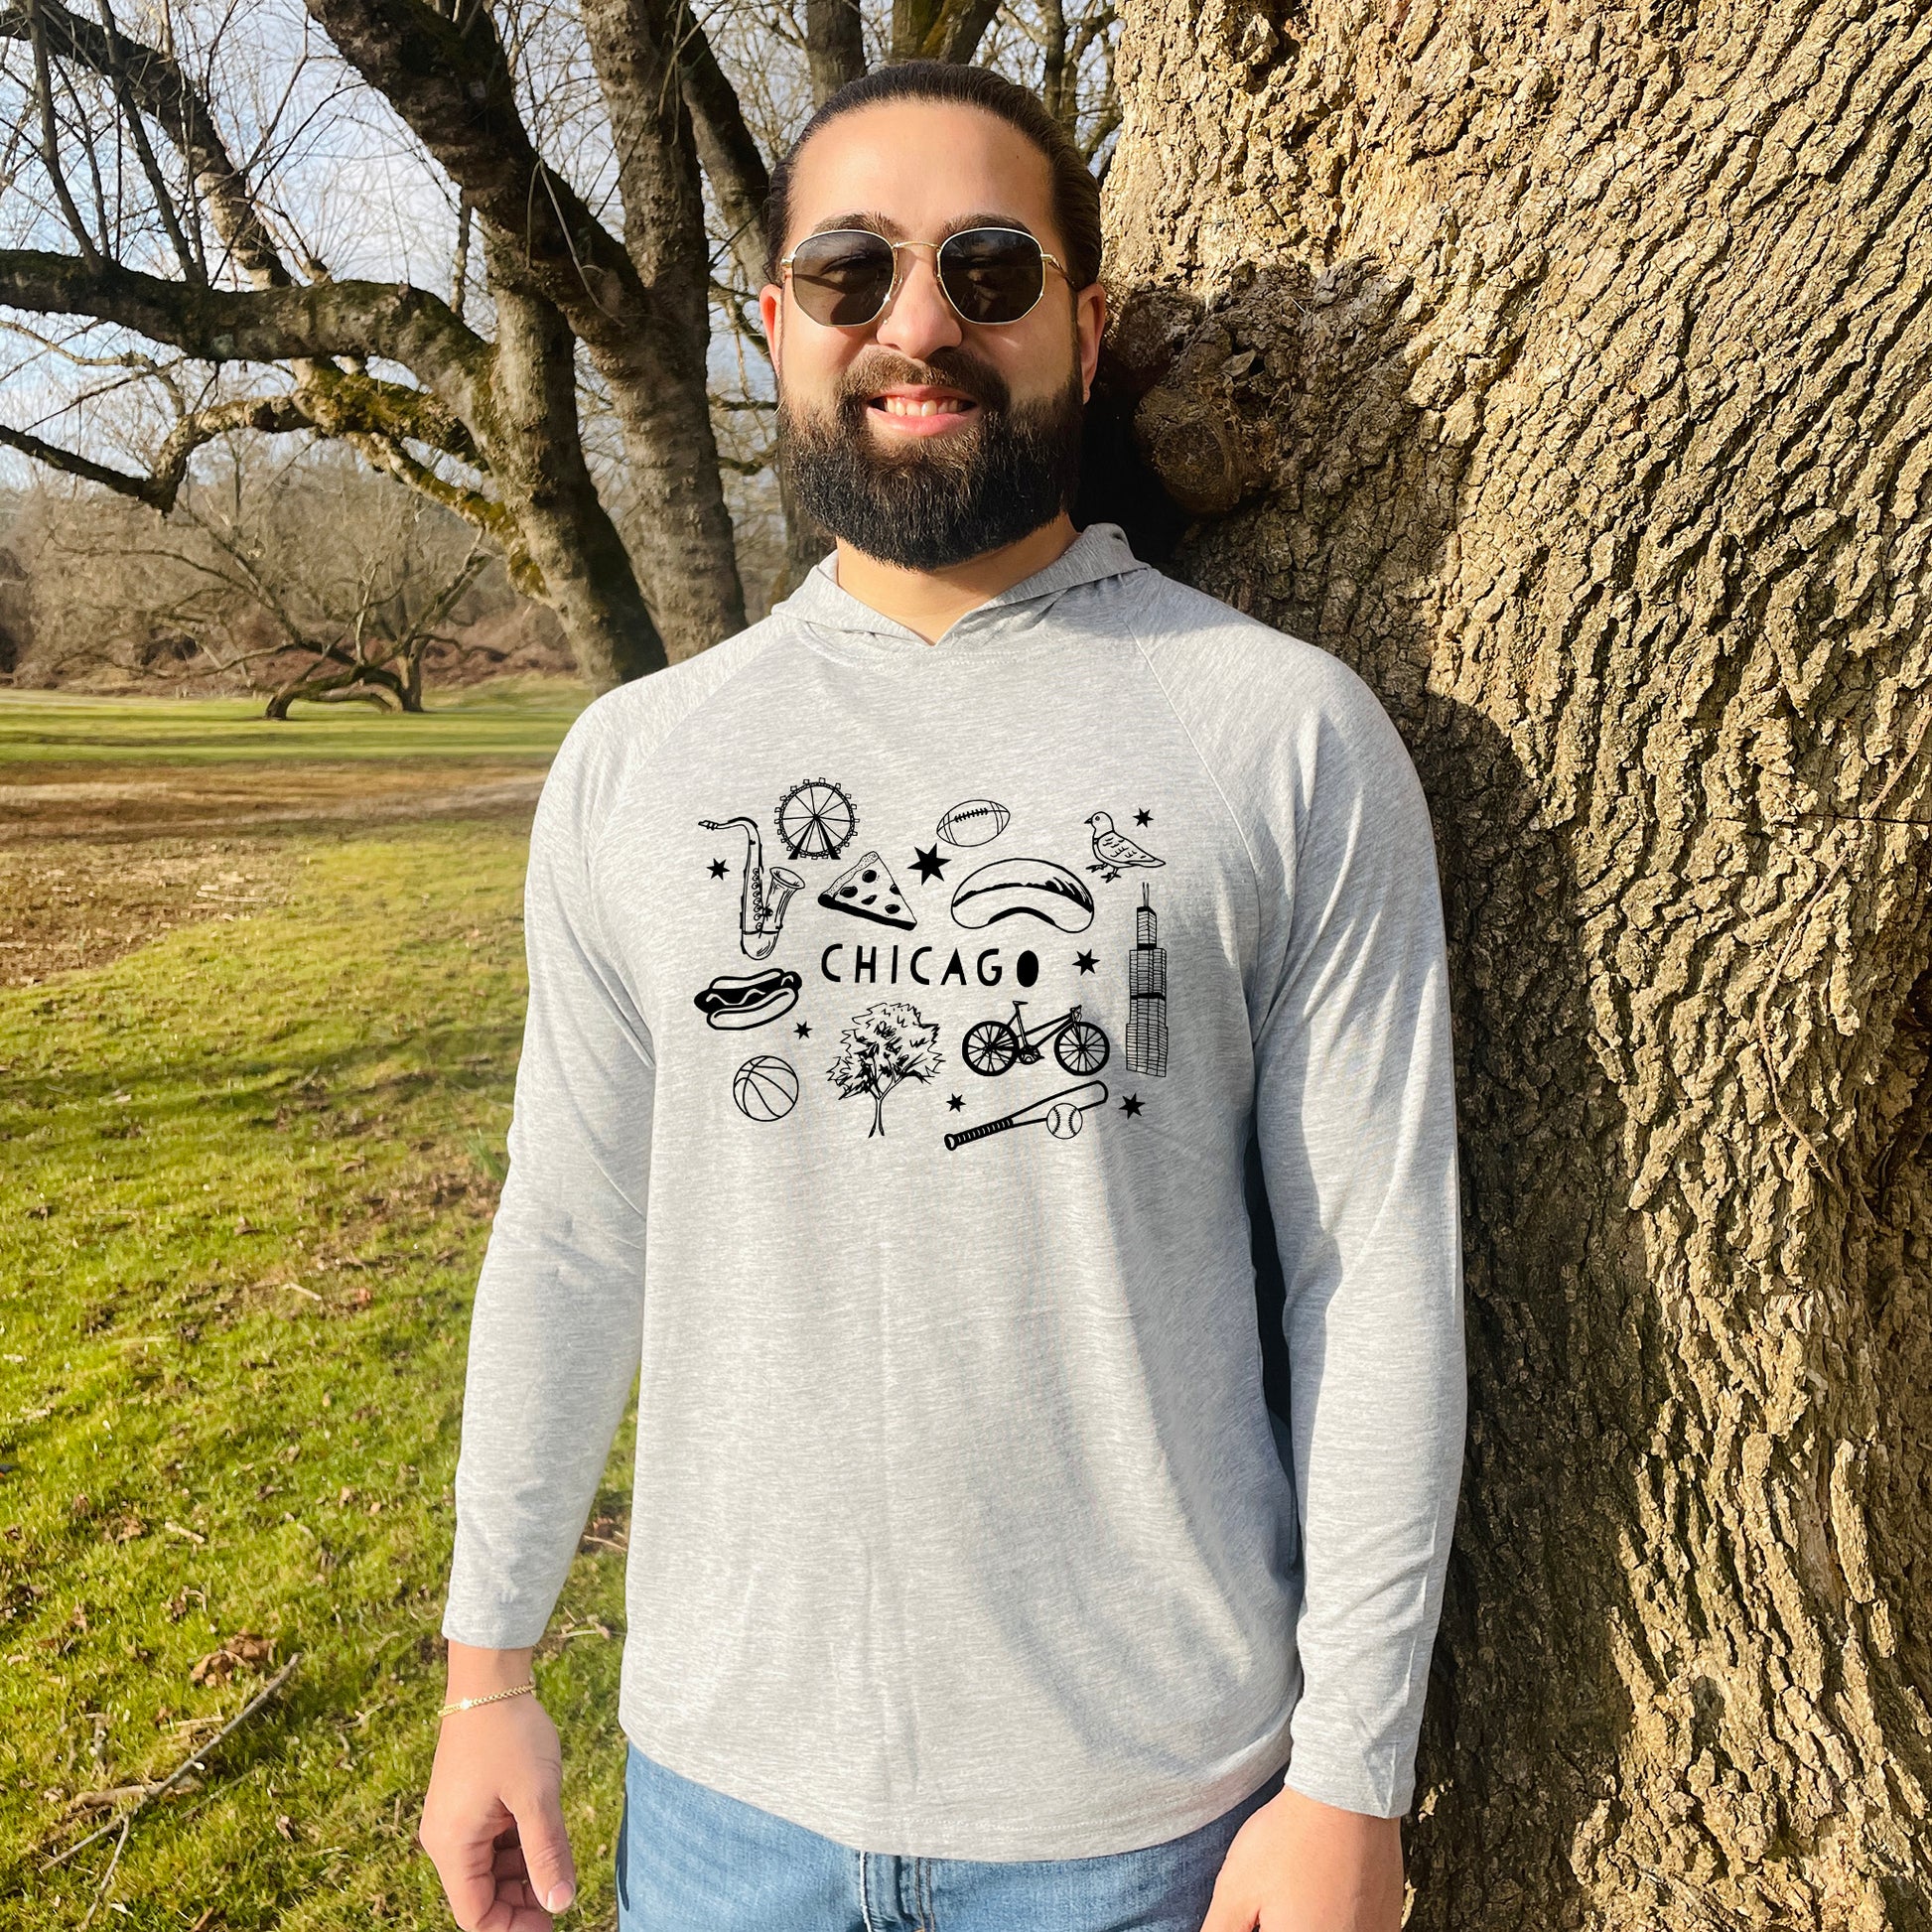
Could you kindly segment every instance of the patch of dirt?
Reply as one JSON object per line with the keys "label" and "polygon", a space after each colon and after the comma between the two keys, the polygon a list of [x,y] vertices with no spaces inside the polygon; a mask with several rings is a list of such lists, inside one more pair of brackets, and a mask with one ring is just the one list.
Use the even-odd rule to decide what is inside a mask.
{"label": "patch of dirt", "polygon": [[174,766],[130,763],[36,762],[0,767],[0,848],[50,840],[157,837],[324,822],[369,823],[431,816],[533,809],[545,772],[523,761],[292,761]]}
{"label": "patch of dirt", "polygon": [[284,898],[296,867],[291,835],[308,826],[349,826],[441,816],[528,814],[545,775],[527,762],[464,759],[443,761],[299,760],[179,767],[139,762],[36,762],[0,767],[0,987],[39,984],[52,974],[102,965],[185,924],[233,917]]}
{"label": "patch of dirt", "polygon": [[69,840],[37,847],[0,847],[0,986],[35,985],[56,973],[103,964],[182,925],[236,915],[242,909],[278,903],[286,894],[292,862],[284,841],[150,839],[87,844]]}

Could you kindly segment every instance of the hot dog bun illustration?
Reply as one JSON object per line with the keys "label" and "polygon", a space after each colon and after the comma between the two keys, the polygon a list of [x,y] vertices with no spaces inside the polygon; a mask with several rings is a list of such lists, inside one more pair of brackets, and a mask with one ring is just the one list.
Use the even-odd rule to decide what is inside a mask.
{"label": "hot dog bun illustration", "polygon": [[796,1002],[802,983],[797,971],[773,967],[752,975],[718,975],[694,997],[694,1005],[704,1014],[708,1025],[718,1030],[743,1030],[763,1025],[781,1016]]}
{"label": "hot dog bun illustration", "polygon": [[1014,857],[991,862],[965,877],[954,891],[950,910],[955,923],[972,930],[1011,916],[1030,915],[1070,934],[1086,929],[1095,916],[1094,901],[1086,885],[1071,871],[1050,860],[1035,857]]}

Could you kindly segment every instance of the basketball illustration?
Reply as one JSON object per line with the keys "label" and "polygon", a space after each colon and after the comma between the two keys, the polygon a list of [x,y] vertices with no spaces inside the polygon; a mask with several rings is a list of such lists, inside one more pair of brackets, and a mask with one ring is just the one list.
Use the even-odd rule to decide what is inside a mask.
{"label": "basketball illustration", "polygon": [[736,1104],[748,1118],[764,1122],[775,1121],[788,1113],[796,1102],[799,1090],[797,1074],[788,1062],[775,1055],[761,1054],[746,1060],[736,1072],[733,1091]]}

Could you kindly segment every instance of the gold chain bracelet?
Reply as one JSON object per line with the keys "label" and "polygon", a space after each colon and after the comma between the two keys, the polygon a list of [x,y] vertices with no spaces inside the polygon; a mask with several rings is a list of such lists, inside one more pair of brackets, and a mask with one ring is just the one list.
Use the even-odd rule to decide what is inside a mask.
{"label": "gold chain bracelet", "polygon": [[536,1684],[532,1681],[521,1686],[479,1697],[467,1697],[445,1705],[439,1713],[439,1718],[446,1717],[453,1713],[528,1693],[535,1693]]}

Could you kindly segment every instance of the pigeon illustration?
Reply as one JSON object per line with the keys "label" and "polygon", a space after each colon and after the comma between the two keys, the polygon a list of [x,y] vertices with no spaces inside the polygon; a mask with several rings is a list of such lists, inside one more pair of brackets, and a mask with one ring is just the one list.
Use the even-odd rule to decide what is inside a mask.
{"label": "pigeon illustration", "polygon": [[1107,881],[1118,879],[1123,869],[1161,867],[1166,863],[1115,829],[1110,814],[1098,810],[1085,821],[1093,829],[1092,848],[1097,863],[1087,866],[1087,870],[1101,873]]}

